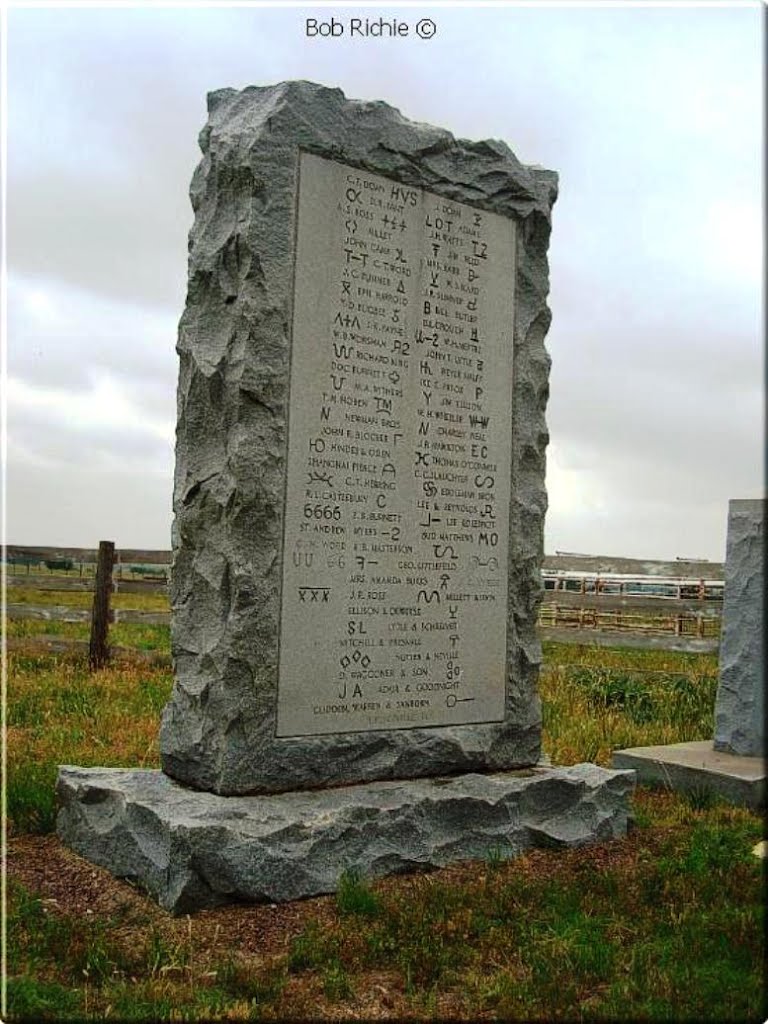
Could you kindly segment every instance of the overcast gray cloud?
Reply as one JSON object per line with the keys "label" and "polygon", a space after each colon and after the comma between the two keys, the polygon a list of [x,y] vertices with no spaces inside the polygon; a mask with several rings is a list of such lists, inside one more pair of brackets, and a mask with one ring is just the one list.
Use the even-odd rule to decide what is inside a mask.
{"label": "overcast gray cloud", "polygon": [[[329,17],[321,8],[12,9],[9,16],[8,237],[8,541],[91,546],[104,537],[124,546],[169,547],[176,362],[174,331],[184,303],[187,233],[193,220],[187,194],[209,90],[303,78],[342,88],[349,97],[386,100],[414,120],[433,122],[465,138],[502,137],[523,161],[552,167],[562,176],[551,246],[552,357],[547,548],[651,557],[723,557],[727,499],[763,493],[763,382],[761,310],[762,8],[580,8],[431,9],[439,31],[434,39],[309,40],[302,31],[305,17]],[[414,10],[381,7],[352,13],[413,19]]]}

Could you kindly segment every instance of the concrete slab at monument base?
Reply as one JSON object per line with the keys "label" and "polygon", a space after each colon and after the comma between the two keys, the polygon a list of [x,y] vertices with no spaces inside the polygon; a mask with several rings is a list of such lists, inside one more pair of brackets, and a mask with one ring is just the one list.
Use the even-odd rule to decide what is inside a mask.
{"label": "concrete slab at monument base", "polygon": [[423,780],[384,781],[330,789],[261,796],[223,796],[184,788],[160,771],[61,766],[57,786],[59,806],[57,829],[60,838],[82,856],[144,886],[167,911],[184,913],[237,900],[287,901],[334,891],[344,869],[356,868],[366,878],[439,867],[461,860],[486,858],[492,850],[511,857],[537,846],[556,847],[577,846],[622,836],[628,831],[628,799],[634,788],[635,772],[608,770],[589,763],[566,768],[537,767],[492,775],[471,774]]}
{"label": "concrete slab at monument base", "polygon": [[675,790],[706,790],[732,803],[754,807],[766,806],[766,764],[762,758],[735,755],[716,751],[712,741],[696,741],[676,744],[630,748],[613,752],[612,763],[615,769],[636,769],[638,782],[661,783]]}

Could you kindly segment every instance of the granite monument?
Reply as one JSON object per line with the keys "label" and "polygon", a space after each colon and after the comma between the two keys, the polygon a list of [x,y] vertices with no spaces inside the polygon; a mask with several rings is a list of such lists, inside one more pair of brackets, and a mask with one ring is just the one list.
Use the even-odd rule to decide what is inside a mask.
{"label": "granite monument", "polygon": [[458,140],[443,129],[410,122],[386,103],[347,100],[341,91],[303,82],[210,94],[208,122],[200,137],[203,158],[193,178],[188,297],[181,323],[171,602],[175,684],[161,727],[162,772],[61,769],[59,832],[76,849],[121,875],[140,878],[167,908],[178,912],[235,898],[286,899],[331,890],[345,866],[374,875],[483,855],[501,842],[511,854],[537,843],[581,843],[624,833],[633,774],[584,765],[559,770],[540,764],[541,712],[535,683],[542,651],[536,635],[546,498],[544,483],[549,360],[543,341],[549,324],[547,251],[558,178],[550,171],[521,164],[503,142]]}
{"label": "granite monument", "polygon": [[765,757],[764,688],[764,602],[765,598],[764,565],[764,500],[734,499],[729,503],[723,617],[720,651],[720,676],[716,702],[714,746],[716,750],[732,754],[756,757]]}

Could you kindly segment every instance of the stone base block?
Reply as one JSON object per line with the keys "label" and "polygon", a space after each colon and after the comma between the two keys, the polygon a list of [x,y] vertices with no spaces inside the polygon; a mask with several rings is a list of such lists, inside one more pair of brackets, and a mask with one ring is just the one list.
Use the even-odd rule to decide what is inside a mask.
{"label": "stone base block", "polygon": [[60,838],[78,853],[117,875],[140,883],[171,913],[185,913],[237,900],[279,902],[336,891],[341,872],[352,867],[368,878],[437,867],[461,860],[486,858],[492,850],[508,858],[536,846],[560,847],[581,845],[625,835],[630,815],[627,800],[634,787],[635,773],[582,764],[566,768],[538,767],[499,774],[472,774],[430,779],[377,782],[338,788],[263,796],[223,796],[184,788],[160,771],[61,766],[57,786],[59,805],[57,828]]}
{"label": "stone base block", "polygon": [[663,784],[674,790],[707,790],[732,803],[754,807],[766,806],[766,764],[762,758],[736,755],[715,751],[712,741],[696,741],[667,745],[639,747],[615,751],[612,758],[614,769],[636,769],[638,781]]}

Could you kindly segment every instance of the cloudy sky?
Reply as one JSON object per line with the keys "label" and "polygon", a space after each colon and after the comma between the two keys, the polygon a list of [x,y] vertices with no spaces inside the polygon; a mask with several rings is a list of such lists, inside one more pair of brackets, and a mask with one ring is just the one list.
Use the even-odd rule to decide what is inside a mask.
{"label": "cloudy sky", "polygon": [[[301,78],[341,87],[351,98],[384,99],[410,118],[443,126],[462,138],[504,138],[522,161],[556,169],[561,180],[550,253],[552,326],[547,341],[552,360],[546,549],[656,558],[723,558],[728,498],[763,494],[762,155],[762,5],[709,7],[583,6],[467,8],[440,6],[351,8],[318,6],[10,9],[8,16],[7,321],[7,542],[88,547],[109,538],[122,547],[170,547],[177,324],[185,298],[187,233],[193,220],[187,193],[209,90]],[[330,39],[305,37],[305,18],[395,17],[412,25],[427,13],[438,26],[434,38]]]}

